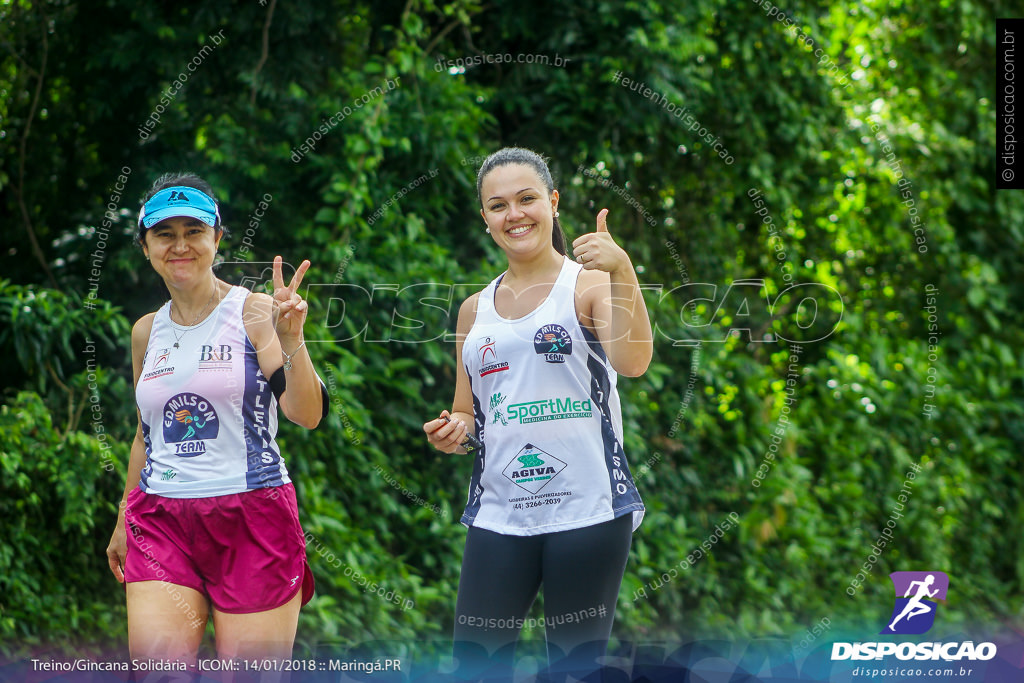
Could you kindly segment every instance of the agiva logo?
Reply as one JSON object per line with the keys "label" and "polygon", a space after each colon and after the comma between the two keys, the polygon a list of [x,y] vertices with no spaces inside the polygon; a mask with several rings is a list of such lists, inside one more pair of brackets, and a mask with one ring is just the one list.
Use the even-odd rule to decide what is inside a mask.
{"label": "agiva logo", "polygon": [[933,626],[938,605],[934,600],[945,601],[950,578],[943,572],[939,571],[915,572],[910,570],[890,573],[896,595],[894,608],[888,624],[880,633],[885,634],[896,634],[913,635],[925,633]]}
{"label": "agiva logo", "polygon": [[532,493],[536,494],[566,467],[566,463],[529,443],[524,446],[508,464],[502,473],[518,486]]}
{"label": "agiva logo", "polygon": [[[886,635],[918,635],[926,633],[934,624],[938,606],[936,600],[945,601],[949,585],[949,577],[943,571],[896,571],[890,574],[895,593],[895,604],[886,626],[880,633]],[[954,642],[837,642],[833,644],[831,660],[880,660],[888,656],[894,656],[898,659],[923,661],[932,660],[955,661],[964,659],[973,661],[993,659],[997,651],[996,644],[984,641],[976,646],[973,641]]]}

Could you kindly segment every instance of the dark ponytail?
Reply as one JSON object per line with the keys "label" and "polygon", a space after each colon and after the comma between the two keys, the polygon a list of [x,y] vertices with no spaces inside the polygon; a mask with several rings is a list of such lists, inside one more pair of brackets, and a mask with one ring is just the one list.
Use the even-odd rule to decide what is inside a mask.
{"label": "dark ponytail", "polygon": [[[477,193],[482,205],[482,181],[491,171],[500,166],[515,164],[527,165],[533,168],[541,179],[549,194],[555,189],[553,179],[546,160],[542,156],[531,150],[515,147],[507,147],[494,152],[485,159],[478,172],[477,179]],[[566,240],[558,218],[553,215],[552,245],[559,254],[566,255]]]}

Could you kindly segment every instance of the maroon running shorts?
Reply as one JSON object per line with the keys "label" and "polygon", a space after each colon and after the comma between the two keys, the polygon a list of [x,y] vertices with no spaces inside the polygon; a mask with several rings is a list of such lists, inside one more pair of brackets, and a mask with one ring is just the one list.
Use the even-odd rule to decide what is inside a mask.
{"label": "maroon running shorts", "polygon": [[125,582],[163,581],[191,588],[209,597],[214,608],[223,613],[252,613],[270,610],[285,605],[301,589],[303,606],[311,599],[314,591],[314,580],[306,558],[304,535],[299,522],[294,487],[290,483],[282,486],[258,489],[237,494],[200,498],[172,498],[146,493],[137,487],[128,496],[125,516],[128,549],[124,570]]}

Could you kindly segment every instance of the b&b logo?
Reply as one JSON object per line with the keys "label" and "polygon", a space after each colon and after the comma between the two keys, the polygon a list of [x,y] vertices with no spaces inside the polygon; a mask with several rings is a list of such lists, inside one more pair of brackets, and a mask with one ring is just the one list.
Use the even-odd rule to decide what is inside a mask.
{"label": "b&b logo", "polygon": [[945,601],[950,578],[944,572],[938,571],[915,572],[911,571],[891,572],[890,577],[894,585],[895,595],[895,605],[888,625],[879,633],[888,634],[916,635],[925,633],[933,626],[938,604],[932,599]]}
{"label": "b&b logo", "polygon": [[200,350],[199,367],[199,371],[220,370],[231,370],[232,366],[232,346],[223,344],[218,346],[210,345],[202,345]]}

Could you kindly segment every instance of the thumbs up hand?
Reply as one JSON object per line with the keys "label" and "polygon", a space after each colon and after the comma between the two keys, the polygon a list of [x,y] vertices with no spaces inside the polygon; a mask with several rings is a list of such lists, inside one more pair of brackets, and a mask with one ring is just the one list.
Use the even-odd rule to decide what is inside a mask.
{"label": "thumbs up hand", "polygon": [[596,231],[577,238],[573,243],[573,256],[586,270],[598,270],[611,273],[624,269],[631,270],[632,266],[628,256],[624,250],[616,244],[608,231],[606,218],[608,213],[608,209],[602,209],[597,216],[596,223]]}

